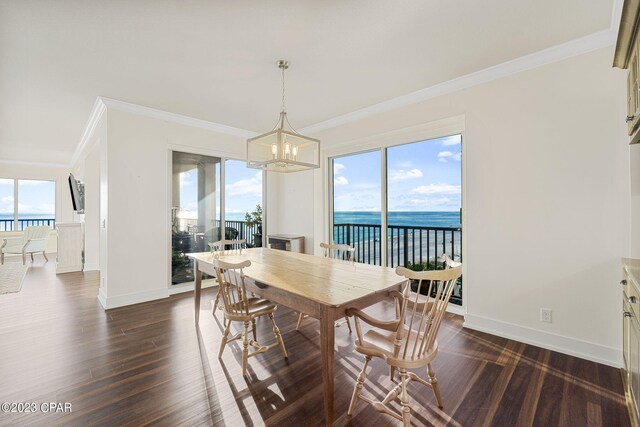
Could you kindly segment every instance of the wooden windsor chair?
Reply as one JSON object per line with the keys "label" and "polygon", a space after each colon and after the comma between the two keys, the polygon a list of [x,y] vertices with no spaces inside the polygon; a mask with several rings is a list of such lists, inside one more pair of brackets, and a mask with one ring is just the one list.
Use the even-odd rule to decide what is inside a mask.
{"label": "wooden windsor chair", "polygon": [[[214,242],[209,242],[208,245],[214,257],[221,255],[230,254],[241,254],[242,250],[246,248],[246,239],[239,239],[237,240],[222,240]],[[217,291],[215,299],[212,305],[212,314],[215,314],[215,310],[222,307],[219,306],[220,296],[220,286]]]}
{"label": "wooden windsor chair", "polygon": [[[239,263],[230,263],[215,259],[214,266],[220,289],[220,294],[224,304],[224,315],[227,322],[223,335],[219,352],[220,359],[227,344],[240,338],[243,344],[242,357],[242,374],[247,375],[248,358],[265,352],[278,345],[286,359],[288,355],[280,331],[275,322],[273,314],[278,307],[269,300],[249,296],[245,286],[243,269],[251,265],[249,259]],[[271,321],[276,342],[267,346],[263,346],[256,341],[256,317],[268,316]],[[243,322],[244,330],[228,338],[233,320]],[[251,321],[253,328],[253,339],[249,339],[249,325]],[[255,347],[255,351],[250,353],[248,347]]]}
{"label": "wooden windsor chair", "polygon": [[[396,267],[396,273],[418,283],[417,291],[410,294],[412,301],[403,293],[395,291],[390,292],[400,306],[399,315],[393,321],[380,321],[355,308],[348,308],[347,315],[355,317],[355,325],[357,336],[354,349],[365,356],[364,365],[357,379],[348,411],[348,415],[352,415],[359,399],[371,404],[377,411],[388,414],[402,421],[404,426],[410,426],[410,402],[406,385],[411,381],[416,381],[429,387],[433,390],[439,407],[442,408],[442,400],[437,379],[431,364],[437,355],[438,349],[437,334],[455,285],[462,272],[462,264],[448,269],[416,272],[400,267]],[[400,372],[400,383],[391,390],[382,401],[375,401],[369,397],[362,395],[362,390],[366,377],[366,369],[372,358],[381,358],[392,368]],[[387,405],[400,396],[402,412],[398,413]],[[408,369],[418,369],[426,367],[427,379],[424,379]],[[375,328],[363,334],[360,324],[360,319]],[[421,295],[420,291],[423,286],[427,286],[428,291],[426,295]],[[435,296],[431,297],[432,291],[435,291]]]}
{"label": "wooden windsor chair", "polygon": [[[345,244],[334,244],[320,243],[321,249],[322,247],[323,257],[336,259],[353,264],[355,261],[355,248]],[[303,313],[299,313],[298,320],[296,326],[296,331],[298,331],[304,318],[309,316]],[[350,333],[353,332],[348,317],[344,317]],[[337,320],[334,325],[337,327],[341,326],[342,322]]]}

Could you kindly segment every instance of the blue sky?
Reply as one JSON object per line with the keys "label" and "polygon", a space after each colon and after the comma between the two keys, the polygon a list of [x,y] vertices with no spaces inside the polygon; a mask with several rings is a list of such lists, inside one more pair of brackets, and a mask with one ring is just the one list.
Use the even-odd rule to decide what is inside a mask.
{"label": "blue sky", "polygon": [[[262,171],[254,169],[246,168],[246,161],[232,160],[227,160],[225,165],[226,183],[226,191],[225,210],[228,217],[236,218],[240,217],[244,218],[244,213],[253,211],[257,204],[262,204]],[[191,170],[180,174],[181,185],[180,204],[183,209],[193,213],[197,213],[197,169]]]}
{"label": "blue sky", "polygon": [[[457,211],[461,206],[461,135],[455,135],[446,137],[387,148],[388,176],[388,211]],[[334,211],[380,211],[381,177],[381,153],[377,151],[336,158],[334,162]]]}
{"label": "blue sky", "polygon": [[[52,219],[55,215],[55,181],[19,180],[18,193],[18,209],[19,217],[28,217],[28,214],[35,214],[39,215],[50,214]],[[0,179],[0,214],[13,214],[14,210],[14,179]]]}

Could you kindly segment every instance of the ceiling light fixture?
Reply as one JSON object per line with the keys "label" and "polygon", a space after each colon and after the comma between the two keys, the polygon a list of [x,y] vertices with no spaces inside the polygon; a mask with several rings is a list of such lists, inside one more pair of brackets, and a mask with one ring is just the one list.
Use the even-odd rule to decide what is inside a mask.
{"label": "ceiling light fixture", "polygon": [[288,120],[285,105],[285,89],[284,72],[289,66],[288,61],[280,60],[277,63],[278,68],[282,70],[282,102],[280,116],[278,122],[272,131],[266,133],[247,140],[247,167],[277,172],[294,172],[319,168],[320,140],[304,136],[295,131]]}

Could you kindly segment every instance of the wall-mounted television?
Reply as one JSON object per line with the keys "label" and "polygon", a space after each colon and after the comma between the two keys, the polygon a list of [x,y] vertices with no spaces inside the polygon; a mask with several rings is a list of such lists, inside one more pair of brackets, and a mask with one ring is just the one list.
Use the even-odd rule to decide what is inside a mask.
{"label": "wall-mounted television", "polygon": [[73,210],[79,213],[84,213],[84,185],[75,179],[75,178],[71,172],[68,179],[73,207]]}

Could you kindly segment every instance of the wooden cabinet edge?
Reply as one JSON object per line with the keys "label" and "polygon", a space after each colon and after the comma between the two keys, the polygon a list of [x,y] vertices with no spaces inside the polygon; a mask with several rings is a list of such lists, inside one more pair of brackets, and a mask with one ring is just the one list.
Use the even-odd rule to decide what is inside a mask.
{"label": "wooden cabinet edge", "polygon": [[623,383],[624,390],[626,403],[628,410],[629,417],[630,421],[632,427],[640,427],[638,420],[638,414],[636,411],[630,389],[630,385],[628,382],[628,375],[627,371],[623,366],[620,371]]}
{"label": "wooden cabinet edge", "polygon": [[613,65],[614,67],[623,68],[627,68],[628,63],[630,56],[630,52],[638,32],[638,19],[640,15],[640,0],[625,0],[623,7],[618,34],[615,51]]}

